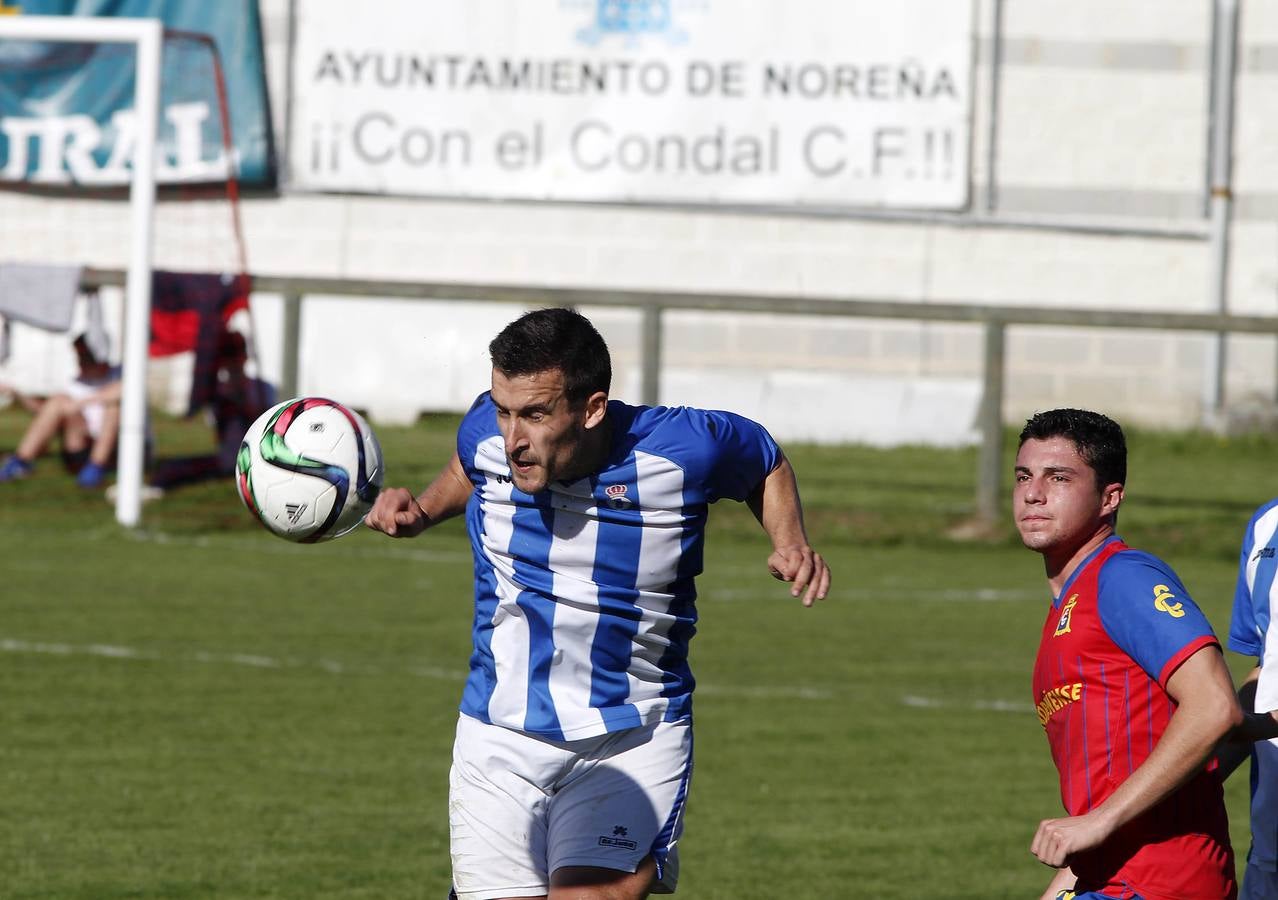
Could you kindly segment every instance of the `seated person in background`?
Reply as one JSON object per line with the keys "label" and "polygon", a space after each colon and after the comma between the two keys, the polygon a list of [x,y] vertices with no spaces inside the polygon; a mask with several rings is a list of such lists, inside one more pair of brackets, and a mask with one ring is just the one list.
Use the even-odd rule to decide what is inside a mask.
{"label": "seated person in background", "polygon": [[216,433],[217,445],[213,454],[158,460],[143,494],[146,499],[160,496],[164,491],[186,484],[233,476],[240,444],[252,422],[274,402],[274,390],[267,382],[248,376],[245,370],[248,357],[246,340],[241,333],[229,330],[223,333],[218,349],[217,378],[209,408]]}
{"label": "seated person in background", "polygon": [[99,486],[114,463],[119,424],[120,368],[96,357],[84,335],[79,335],[73,343],[80,372],[63,392],[53,395],[39,405],[34,418],[15,450],[0,466],[0,482],[21,479],[31,474],[36,460],[56,437],[60,438],[63,461],[68,471],[77,475],[77,484],[88,489]]}

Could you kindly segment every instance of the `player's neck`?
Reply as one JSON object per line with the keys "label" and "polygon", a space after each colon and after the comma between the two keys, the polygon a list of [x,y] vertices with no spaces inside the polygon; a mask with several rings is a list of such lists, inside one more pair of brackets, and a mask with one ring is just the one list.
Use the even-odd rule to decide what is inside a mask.
{"label": "player's neck", "polygon": [[1046,575],[1053,597],[1059,596],[1064,586],[1082,563],[1114,534],[1113,525],[1107,522],[1088,538],[1070,550],[1063,549],[1058,551],[1054,549],[1043,554]]}
{"label": "player's neck", "polygon": [[569,473],[558,479],[562,482],[568,483],[597,474],[602,468],[611,451],[613,426],[611,416],[606,414],[604,419],[593,428],[586,430],[581,440],[574,465]]}

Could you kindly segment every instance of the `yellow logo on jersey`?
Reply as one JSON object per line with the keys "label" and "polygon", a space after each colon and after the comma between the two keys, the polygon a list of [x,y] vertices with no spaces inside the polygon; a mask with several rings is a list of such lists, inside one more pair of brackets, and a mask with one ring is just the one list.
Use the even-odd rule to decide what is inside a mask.
{"label": "yellow logo on jersey", "polygon": [[1182,618],[1185,614],[1182,603],[1178,601],[1173,603],[1168,601],[1174,600],[1174,595],[1166,585],[1160,584],[1153,587],[1154,605],[1157,610],[1168,613],[1174,618]]}
{"label": "yellow logo on jersey", "polygon": [[1063,635],[1070,632],[1071,628],[1072,614],[1072,610],[1078,599],[1079,594],[1075,593],[1069,597],[1063,608],[1061,615],[1052,637]]}
{"label": "yellow logo on jersey", "polygon": [[21,14],[21,6],[17,4],[10,5],[5,3],[4,0],[0,0],[0,15],[16,15]]}
{"label": "yellow logo on jersey", "polygon": [[1081,682],[1063,685],[1045,690],[1035,707],[1041,725],[1045,727],[1048,720],[1058,711],[1071,703],[1080,699],[1083,686]]}

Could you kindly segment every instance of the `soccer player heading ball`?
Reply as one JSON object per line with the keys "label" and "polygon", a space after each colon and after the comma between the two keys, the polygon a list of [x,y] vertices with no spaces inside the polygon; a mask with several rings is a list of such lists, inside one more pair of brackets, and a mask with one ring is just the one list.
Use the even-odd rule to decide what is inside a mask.
{"label": "soccer player heading ball", "polygon": [[636,898],[673,891],[677,873],[676,853],[692,766],[690,641],[696,625],[694,577],[700,573],[708,504],[724,498],[747,502],[773,545],[767,568],[807,607],[826,596],[831,578],[826,562],[808,545],[794,472],[763,426],[733,413],[684,408],[634,407],[609,398],[611,369],[607,346],[588,319],[566,308],[531,311],[505,328],[491,343],[492,389],[478,398],[459,426],[456,456],[418,497],[405,488],[384,489],[365,522],[390,536],[409,537],[464,511],[475,560],[475,611],[470,674],[462,698],[450,779],[450,825],[454,888],[460,900],[551,896]]}
{"label": "soccer player heading ball", "polygon": [[1106,416],[1083,410],[1062,409],[1036,414],[1024,426],[1016,459],[1013,513],[1024,545],[1042,554],[1052,595],[1033,675],[1033,695],[1060,777],[1061,795],[1068,817],[1041,821],[1030,848],[1041,862],[1059,869],[1043,896],[1072,891],[1075,898],[1141,898],[1145,900],[1227,900],[1237,893],[1222,787],[1217,773],[1204,769],[1218,742],[1243,720],[1213,629],[1169,566],[1152,555],[1128,548],[1114,533],[1126,477],[1126,444],[1121,428]]}

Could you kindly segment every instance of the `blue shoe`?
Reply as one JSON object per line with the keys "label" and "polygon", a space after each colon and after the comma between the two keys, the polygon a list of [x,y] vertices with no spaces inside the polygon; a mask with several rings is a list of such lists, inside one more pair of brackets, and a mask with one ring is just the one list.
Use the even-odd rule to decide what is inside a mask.
{"label": "blue shoe", "polygon": [[15,455],[10,455],[0,467],[0,482],[14,481],[28,477],[33,471],[33,463],[26,461]]}
{"label": "blue shoe", "polygon": [[89,489],[99,487],[105,478],[105,471],[103,466],[88,461],[80,470],[77,476],[77,484],[82,488]]}

